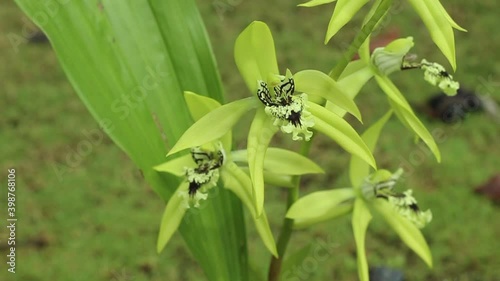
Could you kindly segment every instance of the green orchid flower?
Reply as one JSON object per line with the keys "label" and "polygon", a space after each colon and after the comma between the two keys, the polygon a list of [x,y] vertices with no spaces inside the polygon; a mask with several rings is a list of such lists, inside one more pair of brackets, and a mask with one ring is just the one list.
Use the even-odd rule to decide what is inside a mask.
{"label": "green orchid flower", "polygon": [[[372,65],[370,59],[367,63],[362,59],[349,63],[345,70],[339,78],[338,85],[342,87],[348,87],[346,93],[351,99],[355,98],[365,84],[373,78],[375,78],[379,86],[387,96],[390,105],[401,123],[417,136],[423,140],[433,153],[439,163],[440,161],[440,152],[432,136],[415,114],[404,97],[397,88],[387,76],[383,75]],[[340,116],[346,115],[346,111],[332,103],[326,102],[326,109]]]}
{"label": "green orchid flower", "polygon": [[[400,193],[394,192],[394,187],[401,175],[402,170],[392,173],[386,170],[380,170],[370,173],[370,167],[357,157],[353,155],[350,163],[349,176],[353,187],[349,187],[311,193],[299,199],[288,211],[286,215],[289,219],[294,219],[296,228],[301,228],[336,218],[352,212],[352,225],[356,244],[359,278],[363,281],[369,281],[369,270],[365,250],[365,239],[367,227],[372,218],[372,209],[380,214],[389,225],[399,236],[407,246],[411,248],[428,266],[432,267],[432,257],[428,246],[419,229],[429,222],[433,218],[429,210],[421,212],[410,190]],[[379,137],[381,130],[392,114],[391,110],[365,131],[362,136],[366,144],[373,150]]]}
{"label": "green orchid flower", "polygon": [[[222,179],[222,186],[234,192],[252,214],[258,232],[267,248],[273,255],[277,256],[275,242],[269,227],[265,210],[261,215],[257,215],[252,195],[252,182],[244,167],[240,167],[236,163],[247,164],[247,150],[231,151],[231,132],[227,132],[222,138],[198,147],[191,148],[190,153],[158,165],[154,169],[161,172],[166,172],[184,179],[168,203],[163,216],[158,243],[158,252],[163,249],[179,225],[183,216],[192,208],[200,208],[201,202],[209,199],[210,190],[218,185],[218,179]],[[264,177],[265,183],[286,187],[292,187],[292,176],[298,175],[324,173],[320,167],[309,159],[295,152],[277,148],[269,148],[264,164],[265,173]],[[193,119],[198,120],[221,106],[217,101],[191,92],[185,92],[185,99]]]}
{"label": "green orchid flower", "polygon": [[[441,157],[439,150],[432,136],[415,114],[407,100],[392,81],[387,76],[394,72],[409,69],[422,69],[424,72],[424,79],[433,85],[437,86],[447,94],[451,94],[455,93],[459,86],[458,82],[453,81],[453,78],[440,64],[428,62],[424,59],[419,63],[412,62],[408,53],[414,44],[412,36],[395,40],[386,46],[375,49],[371,57],[369,54],[369,44],[365,42],[360,49],[360,60],[350,62],[338,80],[337,85],[341,87],[346,87],[345,93],[349,98],[354,99],[364,85],[374,77],[379,86],[387,96],[392,109],[402,124],[406,127],[422,140],[429,148],[440,163]],[[343,109],[327,101],[325,108],[341,116],[347,112]]]}
{"label": "green orchid flower", "polygon": [[354,200],[353,207],[352,225],[356,244],[357,251],[358,271],[360,280],[364,281],[368,281],[368,268],[365,250],[365,238],[368,225],[372,218],[371,209],[379,213],[389,225],[398,235],[405,244],[411,249],[430,267],[432,267],[432,256],[428,245],[419,229],[422,228],[431,221],[432,217],[430,210],[424,212],[420,210],[415,199],[413,198],[411,189],[401,193],[394,192],[394,186],[402,173],[402,169],[393,174],[386,170],[378,170],[365,178],[362,185],[356,189],[357,196]]}
{"label": "green orchid flower", "polygon": [[[333,14],[329,23],[324,43],[327,44],[330,39],[345,25],[350,21],[353,17],[369,0],[337,0],[335,7]],[[311,1],[298,5],[304,7],[313,7],[321,5],[330,3],[336,1],[336,0],[311,0]]]}
{"label": "green orchid flower", "polygon": [[168,155],[193,147],[216,140],[226,134],[247,111],[256,110],[248,135],[247,144],[247,153],[249,170],[253,186],[253,195],[258,216],[262,212],[264,200],[264,161],[268,146],[273,136],[280,130],[284,133],[291,134],[294,140],[309,140],[313,133],[312,128],[328,136],[350,153],[358,156],[372,166],[376,166],[375,161],[371,153],[355,130],[342,118],[321,106],[311,101],[311,98],[330,101],[357,118],[361,120],[360,112],[356,105],[327,74],[314,70],[304,70],[292,75],[291,70],[286,70],[285,75],[281,75],[278,68],[273,39],[271,32],[265,23],[256,21],[250,24],[237,38],[234,52],[236,64],[246,84],[252,93],[252,97],[232,102],[215,109],[199,120],[188,129],[170,151]]}
{"label": "green orchid flower", "polygon": [[432,220],[432,214],[430,210],[422,211],[419,208],[416,200],[412,195],[412,190],[407,190],[401,193],[394,192],[394,187],[403,172],[403,169],[399,169],[393,174],[386,170],[379,170],[366,178],[360,188],[360,191],[364,199],[368,201],[377,198],[385,199],[391,206],[392,204],[394,210],[402,216],[410,221],[418,228],[422,228]]}
{"label": "green orchid flower", "polygon": [[[414,63],[407,59],[407,53],[414,45],[412,37],[396,39],[385,47],[374,50],[370,60],[370,65],[374,72],[374,76],[377,83],[387,96],[390,104],[395,113],[402,123],[424,141],[435,156],[438,162],[442,159],[438,148],[432,136],[415,114],[407,101],[396,86],[386,75],[398,69],[398,65],[400,70],[417,68],[424,70],[424,79],[430,83],[438,87],[446,93],[450,95],[455,94],[459,87],[459,83],[454,81],[452,76],[446,72],[442,66],[436,63],[428,63],[425,59],[418,63]],[[368,46],[363,46],[365,54]]]}
{"label": "green orchid flower", "polygon": [[439,87],[442,91],[448,95],[455,95],[459,87],[459,83],[453,80],[453,76],[448,73],[442,65],[434,62],[429,62],[424,59],[419,63],[416,63],[409,59],[408,52],[414,45],[412,37],[408,37],[394,40],[385,47],[376,48],[373,52],[371,59],[372,63],[381,74],[388,75],[396,71],[412,69],[420,69],[424,70],[424,79],[431,84]]}
{"label": "green orchid flower", "polygon": [[408,0],[414,9],[421,18],[431,35],[431,38],[448,60],[455,71],[456,69],[455,45],[453,29],[454,28],[458,30],[466,32],[466,30],[459,26],[450,16],[439,0]]}
{"label": "green orchid flower", "polygon": [[[199,208],[201,201],[209,200],[210,195],[209,191],[217,186],[220,177],[223,182],[222,186],[234,192],[252,214],[258,232],[268,250],[277,258],[277,251],[274,239],[264,210],[261,215],[257,216],[252,197],[252,184],[249,176],[231,160],[231,155],[226,152],[231,150],[231,133],[229,132],[219,140],[207,143],[201,146],[191,148],[190,154],[184,155],[154,167],[156,171],[170,173],[183,179],[179,186],[168,202],[162,218],[157,245],[158,253],[163,249],[179,226],[185,214],[194,208]],[[201,96],[190,92],[185,92],[185,98],[192,116],[196,120],[201,118],[211,111],[221,107],[220,103],[210,98]]]}

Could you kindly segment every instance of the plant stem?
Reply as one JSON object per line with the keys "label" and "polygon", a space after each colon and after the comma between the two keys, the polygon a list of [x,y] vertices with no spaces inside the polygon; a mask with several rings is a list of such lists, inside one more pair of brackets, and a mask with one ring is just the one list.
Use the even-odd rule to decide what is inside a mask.
{"label": "plant stem", "polygon": [[[283,221],[282,229],[280,235],[278,239],[277,246],[278,258],[272,256],[271,259],[270,266],[268,276],[268,281],[278,281],[280,276],[282,263],[288,244],[290,240],[293,229],[294,220],[285,217]],[[287,210],[298,200],[299,194],[299,189],[301,176],[299,175],[293,177],[293,181],[294,187],[288,190],[287,206]],[[303,142],[301,146],[300,153],[301,155],[308,156],[314,136],[313,137],[307,142]]]}
{"label": "plant stem", "polygon": [[334,68],[330,73],[330,77],[335,80],[339,80],[338,79],[348,64],[352,59],[361,46],[374,30],[378,23],[386,13],[389,9],[392,4],[392,0],[382,0],[371,17],[357,34],[355,38],[348,48],[344,54],[342,59]]}

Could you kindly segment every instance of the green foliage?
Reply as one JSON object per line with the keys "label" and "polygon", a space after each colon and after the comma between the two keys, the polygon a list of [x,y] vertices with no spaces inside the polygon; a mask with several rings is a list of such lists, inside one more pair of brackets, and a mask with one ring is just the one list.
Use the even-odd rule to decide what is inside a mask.
{"label": "green foliage", "polygon": [[[105,123],[106,132],[142,171],[146,179],[163,200],[167,200],[179,184],[175,178],[160,175],[151,168],[162,162],[167,152],[161,134],[165,133],[168,146],[172,146],[191,122],[182,93],[186,89],[208,94],[222,102],[222,90],[205,32],[194,1],[159,1],[120,3],[105,1],[97,3],[93,1],[73,1],[59,4],[57,15],[46,22],[37,22],[48,35],[64,70],[82,100],[99,123]],[[244,240],[244,231],[240,203],[230,193],[221,191],[200,215],[190,216],[190,222],[181,223],[180,230],[191,251],[200,263],[210,280],[245,280],[247,273],[246,258],[239,241]],[[31,18],[38,19],[35,14],[46,9],[48,1],[28,1],[18,0],[18,4]],[[213,229],[202,236],[196,235],[201,227]],[[181,25],[188,27],[189,32],[176,28]],[[226,207],[233,208],[235,212],[223,212]],[[228,233],[227,228],[237,229]],[[185,57],[193,58],[186,62]]]}
{"label": "green foliage", "polygon": [[[363,281],[368,279],[364,240],[367,227],[371,219],[368,206],[378,211],[406,244],[431,267],[432,261],[430,251],[423,236],[407,217],[398,214],[386,192],[387,185],[390,193],[399,175],[379,170],[370,177],[368,165],[377,168],[372,152],[379,134],[391,113],[387,114],[362,137],[342,118],[347,111],[361,120],[361,114],[353,99],[372,76],[389,98],[389,103],[401,122],[425,142],[440,162],[440,153],[432,136],[414,113],[405,98],[380,67],[379,61],[368,60],[366,30],[372,31],[374,26],[367,20],[374,16],[378,24],[388,10],[385,4],[391,1],[377,1],[365,20],[366,24],[352,46],[360,46],[361,64],[353,63],[351,70],[341,63],[331,74],[335,80],[320,72],[307,71],[297,72],[295,81],[290,71],[280,75],[274,50],[274,41],[267,26],[261,22],[254,22],[238,37],[235,49],[236,62],[248,87],[263,105],[253,97],[220,106],[217,102],[195,102],[198,98],[191,92],[186,92],[187,104],[196,123],[185,131],[186,126],[191,120],[186,114],[186,107],[174,107],[185,102],[174,94],[161,96],[158,92],[145,102],[146,106],[133,113],[133,122],[126,122],[115,113],[111,119],[119,129],[108,131],[117,144],[128,153],[163,199],[170,197],[162,221],[157,250],[163,248],[177,228],[187,229],[191,226],[180,225],[185,209],[178,211],[181,201],[176,194],[171,197],[172,185],[180,182],[170,177],[159,176],[150,168],[158,163],[158,152],[167,152],[162,146],[161,133],[165,132],[170,146],[184,133],[170,151],[167,156],[188,148],[192,148],[192,158],[200,170],[205,163],[195,157],[194,148],[221,139],[227,151],[231,151],[231,129],[246,111],[258,108],[249,130],[246,155],[250,177],[232,161],[222,161],[226,167],[220,167],[225,187],[233,191],[250,211],[265,245],[275,257],[286,248],[291,223],[286,223],[276,249],[264,208],[264,183],[279,182],[275,176],[288,176],[321,171],[315,164],[285,153],[266,155],[272,138],[279,128],[283,133],[293,133],[293,140],[310,141],[312,132],[307,129],[313,127],[336,142],[354,157],[359,157],[351,162],[351,178],[353,188],[314,193],[295,202],[300,177],[290,178],[291,187],[287,217],[296,219],[297,226],[309,225],[353,211],[353,229],[358,251],[359,276]],[[54,43],[65,69],[79,94],[96,118],[101,121],[106,113],[105,106],[114,107],[114,99],[127,88],[129,81],[138,81],[144,71],[138,70],[139,64],[153,62],[163,47],[153,44],[144,49],[127,41],[118,41],[120,47],[105,49],[110,37],[102,36],[87,46],[89,50],[98,45],[108,51],[96,55],[89,51],[90,67],[77,69],[71,56],[66,51],[76,49],[76,45],[62,43],[73,27],[61,30],[45,27],[50,36],[55,37]],[[197,32],[185,36],[186,42],[191,41],[194,48],[186,51],[178,41],[166,39],[163,32],[170,28],[157,19],[165,15],[155,10],[163,6],[159,3],[153,3],[151,11],[157,20],[158,27],[154,31],[163,35],[164,44],[170,53],[201,57],[196,64],[186,66],[177,55],[170,58],[166,73],[174,74],[171,82],[164,85],[168,93],[179,93],[191,84],[185,83],[193,72],[202,83],[201,92],[208,93],[221,85],[210,84],[217,75],[205,40],[199,41],[204,35],[199,23],[195,24]],[[435,41],[455,69],[455,45],[451,27],[460,28],[451,18],[439,2],[431,4],[412,3],[425,23]],[[211,279],[224,273],[224,279],[237,278],[245,279],[246,259],[242,255],[225,267],[211,270],[210,266],[227,262],[237,254],[237,242],[224,249],[226,260],[214,262],[203,255],[221,247],[220,243],[208,249],[199,250],[206,242],[184,231],[187,242]],[[344,26],[367,1],[338,1],[327,32],[327,41]],[[121,20],[104,12],[96,25],[102,29],[104,35],[123,33],[115,24]],[[100,81],[91,72],[99,60],[110,60],[106,70],[113,73],[110,83]],[[212,225],[216,224],[215,213],[228,205],[239,206],[233,198],[223,198],[214,209],[199,221]],[[186,163],[186,157],[182,156],[167,164],[158,165],[155,169],[182,176],[180,167]],[[239,238],[245,228],[237,220],[241,215],[241,211],[225,214],[238,229],[236,234]],[[148,7],[123,4],[117,13],[132,18],[132,10]],[[306,163],[307,169],[297,171],[282,162],[287,160]],[[142,28],[134,27],[131,33],[134,39],[145,39]],[[327,100],[326,108],[323,100],[308,100],[307,93]],[[150,153],[142,154],[141,141],[146,141]],[[375,199],[366,196],[366,187],[373,188]],[[117,72],[121,61],[125,61],[125,74]],[[170,27],[182,24],[183,17],[179,15]],[[184,181],[175,192],[186,192],[187,185]],[[179,125],[171,121],[177,115],[184,116]],[[157,110],[163,107],[168,108],[168,113],[158,116]],[[170,3],[181,11],[188,11],[187,6]],[[73,12],[83,19],[90,16],[75,9]],[[139,58],[127,61],[132,52],[139,52]],[[332,1],[311,1],[307,6],[327,3]],[[97,93],[90,93],[89,82],[96,85]],[[210,245],[216,238],[215,234],[210,237],[203,237]],[[126,128],[142,132],[141,136],[132,135]],[[351,80],[363,82],[351,87],[346,83]],[[33,11],[35,7],[21,3],[25,10]],[[344,93],[340,86],[343,79],[348,90]],[[86,28],[76,28],[82,38]],[[294,95],[295,83],[302,96]],[[351,47],[344,58],[353,55]],[[101,11],[106,5],[99,4],[97,9]],[[145,22],[143,27],[151,27],[151,22]],[[438,21],[443,17],[449,26]],[[146,13],[140,14],[136,18],[145,18]],[[199,175],[204,176],[209,171],[202,171]],[[266,161],[267,157],[280,162]],[[388,69],[397,71],[397,65]],[[193,183],[186,172],[189,184]],[[283,186],[290,187],[285,179]],[[388,45],[389,50],[396,45]],[[231,233],[227,238],[235,238]]]}
{"label": "green foliage", "polygon": [[[23,269],[19,271],[18,278],[46,280],[79,271],[79,276],[71,275],[77,280],[108,280],[120,274],[136,280],[205,280],[201,272],[183,252],[181,239],[174,239],[162,256],[156,256],[153,244],[158,220],[162,208],[131,164],[106,138],[79,167],[65,174],[63,183],[58,182],[51,165],[40,165],[41,156],[59,160],[82,139],[81,131],[75,129],[75,122],[80,128],[92,129],[95,125],[62,77],[48,46],[21,45],[16,56],[5,36],[0,43],[2,50],[4,91],[1,104],[16,104],[7,108],[0,123],[2,127],[2,156],[29,173],[20,179],[26,188],[20,190],[25,202],[22,207],[23,219],[31,221],[20,234],[27,245],[19,249],[23,262]],[[499,259],[494,251],[498,229],[491,221],[498,211],[482,197],[471,196],[470,188],[488,178],[494,171],[498,152],[492,144],[499,129],[485,116],[471,116],[463,123],[448,127],[421,119],[431,132],[441,132],[436,140],[443,156],[443,165],[437,165],[428,157],[416,166],[409,166],[413,173],[406,178],[407,185],[420,190],[421,203],[432,208],[437,217],[423,232],[431,241],[435,268],[430,272],[388,232],[385,223],[373,220],[367,242],[370,265],[388,265],[404,269],[410,280],[442,280],[451,278],[493,280],[499,275],[493,262]],[[321,26],[332,12],[318,10],[301,14],[308,24],[289,16],[293,8],[289,1],[278,1],[279,10],[265,11],[257,9],[258,3],[247,2],[226,13],[222,25],[210,2],[200,2],[212,35],[217,37],[219,62],[230,98],[235,98],[243,87],[238,76],[234,75],[234,61],[227,55],[238,32],[234,27],[245,26],[251,18],[266,18],[273,30],[284,23],[298,32],[274,34],[278,49],[294,44],[280,58],[291,66],[314,65],[327,71],[339,55],[335,40],[326,48],[318,48],[313,52],[304,52],[323,39],[324,30],[306,32],[310,26]],[[470,32],[457,50],[460,67],[457,77],[471,88],[475,83],[492,82],[488,77],[495,68],[495,53],[476,51],[477,46],[495,44],[496,40],[486,33]],[[414,145],[411,135],[402,133],[396,118],[389,120],[376,155],[378,162],[383,166],[395,164],[413,165],[425,148]],[[498,8],[495,1],[477,3],[458,1],[450,12],[471,30],[487,30],[495,21],[490,11]],[[357,271],[352,255],[333,254],[327,261],[320,262],[317,273],[308,280],[354,280]],[[347,154],[342,153],[319,137],[311,155],[332,177],[347,163]],[[353,252],[352,232],[341,218],[338,222],[315,226],[313,231],[316,238],[334,232],[335,253]],[[383,97],[376,88],[368,84],[356,100],[368,125],[387,110]],[[397,84],[413,105],[430,96],[428,85],[398,74]],[[10,32],[20,32],[22,15],[10,4],[4,3],[1,10],[3,27]],[[406,9],[401,17],[393,16],[390,22],[402,26],[404,34],[412,34],[418,39],[428,35],[414,25],[418,20]],[[268,210],[275,214],[270,219],[272,226],[279,223],[281,192],[272,189],[267,191]],[[305,192],[326,187],[324,177],[308,177],[304,182]],[[291,249],[311,241],[310,232],[297,232],[293,236]],[[266,260],[269,254],[253,246],[252,260]],[[430,43],[419,40],[419,53],[432,53],[434,48]],[[341,41],[349,41],[353,29],[344,29],[338,36]],[[483,169],[471,169],[465,174],[455,173],[464,166],[479,166]],[[32,126],[11,127],[15,120]],[[142,271],[143,266],[152,268],[151,275]],[[48,239],[48,247],[38,246],[44,239]],[[474,58],[464,59],[469,53],[475,53]],[[120,170],[114,169],[115,163],[120,163]],[[255,233],[250,230],[250,244]],[[37,150],[26,149],[36,144]],[[63,112],[63,118],[53,112]],[[342,175],[340,181],[348,180]]]}

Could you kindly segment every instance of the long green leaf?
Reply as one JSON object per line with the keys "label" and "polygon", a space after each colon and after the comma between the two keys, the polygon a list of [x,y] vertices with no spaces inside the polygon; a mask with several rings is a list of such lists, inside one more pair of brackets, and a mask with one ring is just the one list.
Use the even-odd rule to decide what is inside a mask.
{"label": "long green leaf", "polygon": [[[67,76],[81,99],[94,117],[117,145],[124,150],[143,173],[144,177],[158,194],[167,202],[179,183],[177,177],[156,172],[152,167],[163,162],[168,148],[172,146],[192,122],[182,92],[186,90],[210,96],[222,103],[222,89],[210,46],[199,14],[193,0],[103,1],[85,0],[76,1],[26,0],[15,0],[25,13],[39,25],[48,36]],[[180,231],[188,247],[203,269],[209,280],[247,280],[245,236],[241,204],[234,195],[222,189],[215,198],[210,198],[210,203],[201,213],[185,217],[180,226]]]}

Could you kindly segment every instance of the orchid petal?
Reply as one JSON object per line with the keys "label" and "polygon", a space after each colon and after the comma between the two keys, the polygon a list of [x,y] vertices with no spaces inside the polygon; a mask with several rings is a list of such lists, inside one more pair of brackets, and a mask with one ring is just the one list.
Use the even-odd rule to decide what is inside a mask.
{"label": "orchid petal", "polygon": [[[185,100],[191,115],[195,122],[197,121],[207,114],[216,109],[221,107],[221,105],[217,100],[191,92],[185,90],[184,94]],[[220,138],[221,143],[222,142],[223,146],[226,151],[230,151],[232,146],[232,135],[231,131],[230,131]]]}
{"label": "orchid petal", "polygon": [[376,162],[370,150],[366,145],[358,134],[347,121],[335,114],[320,106],[313,103],[309,103],[311,113],[315,116],[315,124],[314,128],[326,135],[339,144],[344,149],[351,154],[358,156],[370,165],[376,169]]}
{"label": "orchid petal", "polygon": [[404,243],[416,253],[428,266],[432,268],[432,255],[425,239],[419,229],[409,220],[403,217],[394,209],[392,205],[383,199],[377,199],[371,204],[377,212],[379,212],[392,229],[397,233]]}
{"label": "orchid petal", "polygon": [[452,27],[458,30],[463,32],[467,32],[467,30],[463,28],[454,21],[453,19],[446,10],[439,0],[436,0],[436,4],[439,6],[442,11],[443,14],[448,21]]}
{"label": "orchid petal", "polygon": [[443,13],[444,8],[438,4],[436,0],[408,0],[419,15],[429,31],[432,39],[451,64],[453,70],[456,70],[455,44],[453,30],[449,20],[452,17],[446,17],[447,13]]}
{"label": "orchid petal", "polygon": [[369,0],[338,0],[336,5],[328,27],[326,38],[324,43],[327,44],[330,39],[345,25],[350,21],[353,17]]}
{"label": "orchid petal", "polygon": [[296,73],[294,77],[297,91],[303,92],[309,95],[317,95],[337,105],[351,114],[361,121],[361,114],[357,106],[351,98],[347,96],[337,82],[322,72],[315,70],[306,70]]}
{"label": "orchid petal", "polygon": [[191,154],[188,154],[181,156],[172,160],[169,160],[162,164],[153,167],[154,170],[161,172],[166,172],[180,177],[185,175],[185,167],[194,167],[195,163],[192,158]]}
{"label": "orchid petal", "polygon": [[287,218],[294,219],[296,228],[301,228],[313,224],[330,220],[344,214],[350,210],[353,204],[345,204],[345,202],[355,197],[354,189],[350,188],[341,188],[332,190],[314,192],[303,197],[296,201],[289,209],[286,215]]}
{"label": "orchid petal", "polygon": [[289,209],[286,215],[287,218],[294,219],[303,219],[312,218],[316,217],[323,216],[331,209],[344,202],[355,197],[354,189],[350,188],[342,188],[338,189],[314,192],[302,197],[295,202]]}
{"label": "orchid petal", "polygon": [[234,54],[236,64],[249,89],[250,89],[252,93],[257,93],[258,80],[262,80],[266,81],[269,74],[279,74],[273,38],[270,29],[265,23],[258,21],[254,21],[240,34],[236,40]]}
{"label": "orchid petal", "polygon": [[[277,187],[292,188],[296,187],[292,180],[292,176],[289,175],[272,173],[264,170],[263,174],[264,176],[264,181],[265,185],[269,185]],[[250,172],[248,167],[240,167],[241,171],[242,170],[250,176]]]}
{"label": "orchid petal", "polygon": [[187,182],[182,182],[173,194],[169,200],[164,211],[161,222],[157,243],[157,252],[160,253],[166,245],[171,238],[174,233],[178,228],[187,209],[186,207],[182,205],[184,198],[178,196],[178,192],[182,190],[187,190],[188,186]]}
{"label": "orchid petal", "polygon": [[392,82],[390,79],[385,76],[376,75],[375,78],[379,87],[383,90],[390,100],[394,101],[400,107],[405,109],[409,111],[412,111],[411,107],[407,100],[406,99]]}
{"label": "orchid petal", "polygon": [[278,257],[278,255],[275,241],[269,225],[265,211],[263,211],[262,215],[258,217],[255,208],[252,197],[252,184],[251,180],[245,172],[237,166],[234,162],[231,162],[226,164],[225,168],[221,171],[221,175],[224,182],[224,186],[234,192],[237,196],[251,212],[253,218],[258,232],[265,245],[272,254],[276,257]]}
{"label": "orchid petal", "polygon": [[352,211],[353,206],[352,202],[347,202],[349,203],[340,204],[332,208],[323,216],[305,219],[298,219],[294,220],[293,229],[303,229],[309,227],[313,225],[338,218],[348,214]]}
{"label": "orchid petal", "polygon": [[[294,175],[315,174],[324,173],[324,171],[315,163],[308,158],[298,153],[289,150],[273,147],[269,147],[266,152],[266,156],[264,160],[264,170],[272,173],[279,174]],[[247,150],[239,150],[231,152],[234,162],[247,162]]]}
{"label": "orchid petal", "polygon": [[259,217],[262,213],[264,200],[264,183],[263,172],[264,160],[268,146],[272,138],[279,128],[273,125],[270,118],[263,109],[258,109],[250,127],[247,143],[248,162],[253,188],[253,194],[256,206],[257,214]]}
{"label": "orchid petal", "polygon": [[375,76],[377,82],[382,89],[387,95],[393,109],[395,113],[402,122],[407,128],[411,130],[423,140],[435,156],[438,162],[440,162],[441,158],[439,150],[432,136],[414,113],[410,106],[404,97],[390,79],[384,76]]}
{"label": "orchid petal", "polygon": [[226,134],[242,116],[245,113],[257,105],[255,98],[251,97],[248,98],[232,102],[222,106],[208,113],[200,119],[184,132],[184,133],[167,155],[168,156],[185,149],[205,144],[220,138]]}
{"label": "orchid petal", "polygon": [[357,198],[354,203],[352,219],[352,224],[354,236],[356,244],[358,271],[360,281],[369,281],[369,269],[367,260],[366,256],[365,245],[365,238],[368,226],[372,218],[372,216],[363,199]]}
{"label": "orchid petal", "polygon": [[192,117],[195,122],[197,121],[210,112],[222,106],[218,101],[209,97],[204,96],[188,91],[184,91],[184,97],[189,110]]}
{"label": "orchid petal", "polygon": [[[343,91],[347,97],[353,100],[357,95],[365,84],[375,75],[372,70],[363,60],[359,60],[349,63],[348,65],[341,75],[337,84],[339,88],[343,89]],[[347,113],[346,111],[334,103],[327,101],[326,105],[325,107],[329,110],[342,117]]]}
{"label": "orchid petal", "polygon": [[384,75],[388,75],[392,73],[397,71],[401,71],[402,65],[404,58],[408,53],[410,49],[414,46],[413,37],[408,37],[406,38],[400,38],[393,41],[384,47],[380,47],[375,49],[372,54],[371,59],[373,65],[376,69],[378,73],[382,73]]}

